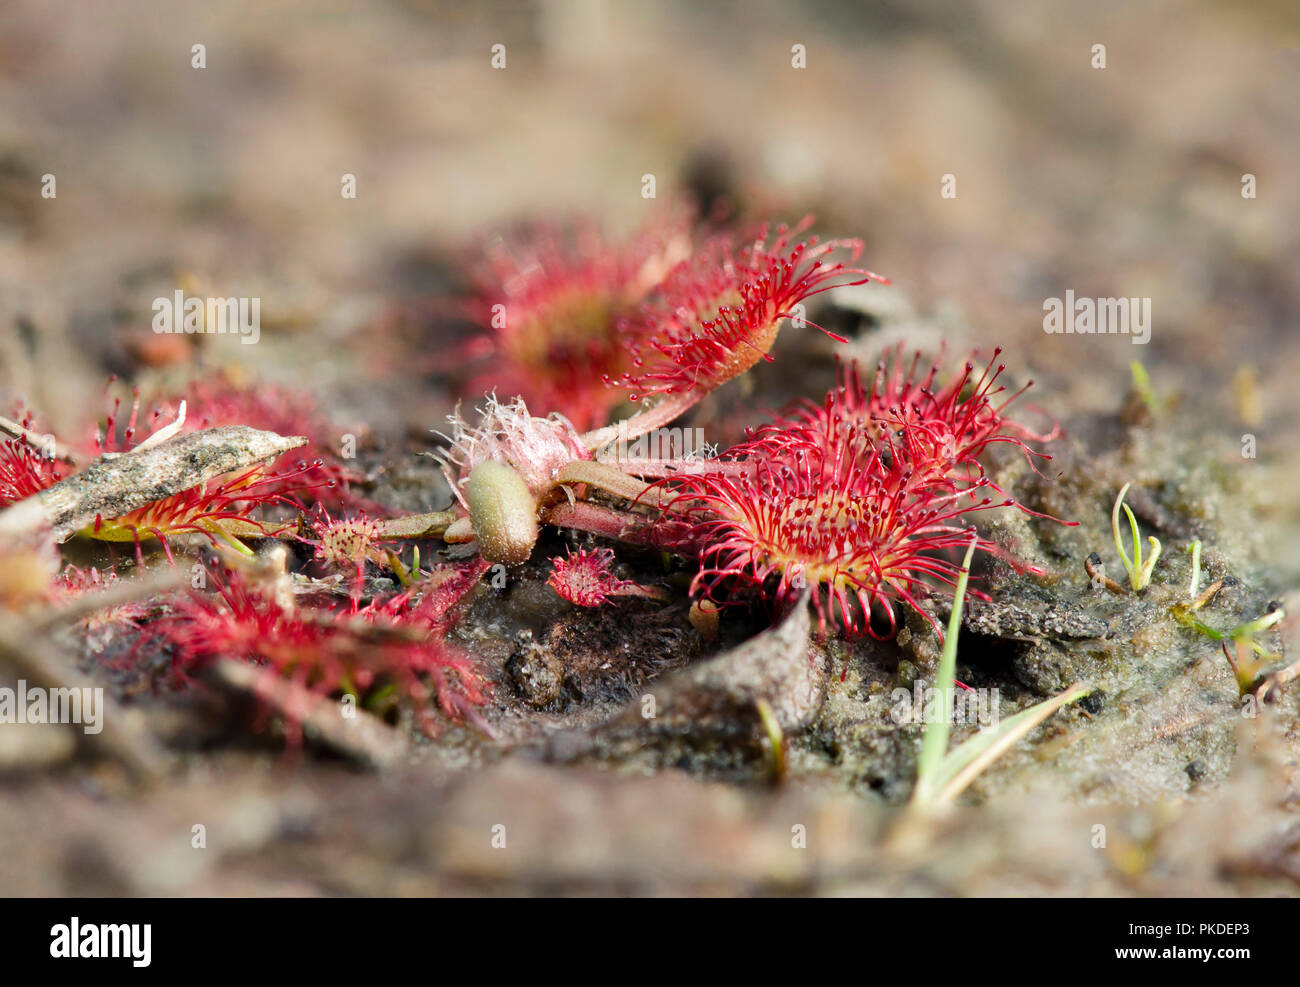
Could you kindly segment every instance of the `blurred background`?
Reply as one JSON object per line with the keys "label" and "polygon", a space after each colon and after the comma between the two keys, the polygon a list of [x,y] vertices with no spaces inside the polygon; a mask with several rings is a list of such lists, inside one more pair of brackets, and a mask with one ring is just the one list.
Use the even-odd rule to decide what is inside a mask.
{"label": "blurred background", "polygon": [[[4,307],[1,383],[57,415],[80,418],[99,395],[60,392],[68,378],[99,379],[147,350],[151,299],[184,284],[208,294],[260,295],[269,345],[235,348],[221,358],[275,366],[310,367],[322,389],[344,370],[329,355],[345,336],[403,297],[433,296],[506,221],[582,211],[617,229],[637,222],[654,204],[642,198],[642,175],[655,174],[659,202],[690,193],[707,204],[724,198],[738,216],[795,220],[812,211],[824,233],[862,236],[867,264],[895,281],[899,302],[974,328],[977,341],[1021,347],[1072,403],[1102,407],[1135,355],[1152,368],[1166,364],[1196,402],[1229,415],[1237,367],[1257,366],[1269,425],[1280,414],[1293,427],[1300,193],[1294,171],[1300,137],[1300,11],[1291,3],[970,2],[602,2],[586,0],[199,3],[8,1],[0,11],[0,294]],[[1079,295],[1152,297],[1153,340],[1052,338],[1041,333],[1042,302],[1072,287]],[[41,198],[42,175],[56,175],[57,199]],[[342,175],[356,175],[356,199],[340,197]],[[1245,173],[1256,175],[1258,198],[1241,197]],[[39,346],[15,338],[15,325],[41,335]],[[941,197],[943,175],[955,177],[956,198]],[[492,68],[493,45],[504,45],[505,69]],[[194,45],[204,45],[206,68],[192,68]],[[1105,69],[1093,68],[1096,44],[1105,45]]]}

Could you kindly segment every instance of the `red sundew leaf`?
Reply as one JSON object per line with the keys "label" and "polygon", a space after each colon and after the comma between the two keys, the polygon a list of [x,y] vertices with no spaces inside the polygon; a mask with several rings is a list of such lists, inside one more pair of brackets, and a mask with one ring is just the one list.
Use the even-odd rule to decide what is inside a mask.
{"label": "red sundew leaf", "polygon": [[[997,351],[983,372],[972,361],[944,384],[936,384],[938,366],[918,374],[919,356],[905,370],[901,350],[879,365],[871,390],[866,390],[854,365],[845,366],[841,382],[820,405],[806,402],[728,453],[727,469],[659,481],[677,494],[668,515],[689,527],[681,541],[696,548],[702,562],[691,591],[708,596],[736,583],[769,590],[784,601],[808,584],[823,628],[836,619],[850,634],[873,633],[869,619],[874,605],[896,629],[892,603],[899,600],[917,610],[943,635],[936,622],[917,605],[920,595],[954,583],[959,568],[944,554],[966,546],[971,538],[963,515],[992,507],[1013,507],[1044,518],[1013,500],[986,476],[979,457],[994,443],[1013,443],[1029,457],[1050,458],[1032,449],[1024,439],[1042,438],[1004,417],[1005,410],[1024,390],[1003,398]],[[1014,561],[990,541],[978,540],[978,549]]]}
{"label": "red sundew leaf", "polygon": [[332,518],[326,513],[312,524],[315,539],[301,539],[315,548],[315,558],[329,564],[343,566],[360,566],[369,560],[377,561],[382,558],[382,523],[363,515],[352,518]]}
{"label": "red sundew leaf", "polygon": [[[666,481],[678,494],[667,510],[675,517],[691,521],[702,565],[692,584],[692,593],[712,598],[725,586],[739,584],[770,591],[779,603],[787,603],[808,586],[824,633],[829,623],[839,623],[849,635],[876,634],[870,625],[873,605],[888,618],[890,635],[896,631],[895,600],[912,606],[943,634],[917,600],[939,586],[955,584],[958,567],[941,553],[968,545],[971,537],[963,515],[997,505],[984,492],[991,486],[985,478],[957,489],[946,483],[915,485],[909,470],[886,464],[879,449],[864,431],[836,429],[817,440],[797,427],[773,428],[742,450],[754,470],[685,476]],[[988,553],[1002,554],[995,544],[981,539],[977,546]]]}
{"label": "red sundew leaf", "polygon": [[[129,416],[123,424],[120,420],[121,412],[121,399],[114,396],[106,414],[103,429],[94,428],[87,450],[94,456],[114,455],[129,451],[148,438],[137,438],[140,401],[139,388],[135,386],[132,390],[132,402]],[[164,426],[162,409],[157,409],[152,416],[153,432]],[[110,389],[117,378],[115,374],[107,381]]]}
{"label": "red sundew leaf", "polygon": [[171,558],[167,538],[200,533],[214,543],[222,541],[240,548],[239,537],[274,537],[294,528],[295,522],[276,524],[257,520],[252,513],[258,508],[272,505],[303,506],[291,496],[298,490],[307,488],[306,483],[292,484],[293,479],[303,477],[316,465],[300,461],[291,474],[275,474],[260,464],[240,472],[215,479],[146,505],[117,518],[98,518],[86,533],[97,540],[134,542],[138,552],[141,541],[156,537]]}
{"label": "red sundew leaf", "polygon": [[456,621],[456,609],[474,588],[483,576],[493,565],[480,557],[464,564],[442,567],[427,578],[423,587],[423,595],[419,604],[411,613],[414,618],[428,622],[430,627],[449,629]]}
{"label": "red sundew leaf", "polygon": [[560,596],[571,603],[585,607],[599,607],[614,596],[648,596],[648,591],[633,581],[617,579],[609,569],[615,555],[610,548],[592,550],[581,549],[575,553],[570,549],[565,557],[553,559],[553,571],[547,583]]}
{"label": "red sundew leaf", "polygon": [[[60,463],[44,455],[24,437],[12,437],[0,440],[0,508],[6,507],[46,489],[61,479],[63,475]],[[23,428],[30,428],[30,419],[23,419]]]}
{"label": "red sundew leaf", "polygon": [[[260,381],[237,384],[220,376],[194,380],[181,395],[164,398],[150,414],[150,436],[177,417],[182,401],[186,404],[186,415],[180,430],[183,434],[226,425],[244,425],[274,433],[307,436],[307,447],[284,455],[273,464],[272,472],[286,476],[294,471],[296,460],[305,456],[311,466],[295,487],[295,494],[336,509],[346,507],[385,513],[386,509],[356,496],[349,487],[361,477],[347,468],[334,452],[334,430],[311,394]],[[121,400],[113,397],[103,429],[95,432],[94,453],[128,451],[149,437],[138,437],[140,408],[139,389],[134,387],[131,411],[125,423],[120,422]]]}
{"label": "red sundew leaf", "polygon": [[487,392],[520,397],[544,414],[561,413],[580,431],[603,425],[624,396],[603,383],[633,368],[633,346],[647,335],[640,308],[657,284],[690,251],[687,215],[678,211],[658,214],[628,238],[617,242],[602,235],[591,222],[579,222],[572,231],[546,225],[530,228],[512,242],[499,241],[489,253],[471,315],[484,327],[484,334],[470,344],[469,353],[479,359],[491,359],[491,370],[470,380],[465,393],[475,399]]}
{"label": "red sundew leaf", "polygon": [[492,568],[492,563],[478,557],[466,563],[439,566],[430,572],[421,582],[400,594],[370,605],[367,612],[374,615],[380,615],[402,622],[425,627],[441,635],[449,632],[457,621],[457,609],[478,583],[484,574]]}
{"label": "red sundew leaf", "polygon": [[[117,573],[111,569],[103,571],[93,567],[82,568],[68,563],[52,583],[50,596],[55,602],[63,603],[89,595],[93,595],[119,585],[121,580]],[[128,601],[97,611],[86,618],[88,626],[98,626],[111,623],[122,623],[133,624],[147,618],[151,611],[151,604],[144,601]]]}
{"label": "red sundew leaf", "polygon": [[214,579],[216,594],[191,592],[178,603],[175,612],[151,624],[136,652],[151,645],[166,645],[173,657],[173,666],[184,679],[220,658],[232,658],[267,668],[323,697],[357,692],[363,697],[381,685],[393,685],[426,734],[437,733],[429,705],[434,701],[449,719],[481,722],[474,709],[487,701],[488,686],[465,652],[436,634],[412,633],[418,624],[396,619],[389,604],[371,605],[344,619],[323,611],[299,610],[234,571],[227,570]]}
{"label": "red sundew leaf", "polygon": [[622,375],[618,382],[636,392],[629,397],[634,401],[644,395],[706,393],[744,372],[768,355],[784,320],[797,316],[796,306],[833,287],[887,280],[868,271],[828,260],[836,250],[847,250],[849,265],[858,259],[862,244],[857,240],[819,241],[816,236],[797,240],[812,222],[809,217],[792,229],[779,225],[772,235],[765,226],[756,238],[737,252],[728,239],[718,237],[668,276],[643,316],[653,329],[648,346],[634,343],[634,368]]}
{"label": "red sundew leaf", "polygon": [[[998,347],[983,371],[977,369],[978,353],[973,353],[962,369],[942,384],[935,383],[940,369],[937,362],[921,370],[920,353],[914,354],[909,365],[899,345],[888,359],[879,361],[870,390],[865,387],[855,362],[841,366],[841,381],[820,405],[808,401],[788,413],[775,425],[758,432],[759,441],[780,443],[788,435],[819,442],[834,434],[861,432],[892,468],[908,472],[908,483],[918,488],[937,485],[953,491],[974,485],[986,476],[980,458],[993,444],[1012,444],[1021,450],[1035,471],[1034,459],[1049,461],[1051,457],[1032,448],[1025,439],[1045,441],[1055,436],[1038,436],[1023,425],[1006,417],[1006,409],[1032,385],[1032,381],[1010,396],[997,382],[1006,365],[996,362],[1002,351]],[[1018,509],[1035,516],[1042,516],[1017,503]],[[1000,494],[1005,493],[991,482],[988,489]]]}
{"label": "red sundew leaf", "polygon": [[315,559],[327,566],[350,569],[353,577],[352,603],[354,611],[359,604],[364,584],[366,562],[384,563],[385,548],[389,541],[382,536],[383,523],[364,514],[349,518],[333,518],[322,508],[318,508],[318,515],[310,523],[313,539],[298,535],[298,540],[312,547]]}

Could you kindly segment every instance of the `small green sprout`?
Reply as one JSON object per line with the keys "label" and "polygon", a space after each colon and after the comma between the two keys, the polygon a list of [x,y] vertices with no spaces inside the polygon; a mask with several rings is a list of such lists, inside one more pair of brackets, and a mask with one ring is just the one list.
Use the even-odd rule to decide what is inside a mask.
{"label": "small green sprout", "polygon": [[1268,654],[1252,657],[1248,652],[1244,653],[1237,642],[1233,642],[1233,647],[1229,648],[1229,641],[1221,641],[1223,653],[1231,668],[1238,688],[1240,698],[1244,698],[1253,692],[1263,681],[1262,669],[1273,656]]}
{"label": "small green sprout", "polygon": [[773,782],[778,784],[785,779],[787,767],[784,734],[774,710],[766,699],[760,697],[756,702],[757,711],[766,736],[768,752],[770,775]]}
{"label": "small green sprout", "polygon": [[1141,362],[1137,360],[1132,360],[1130,365],[1134,390],[1135,390],[1152,415],[1158,414],[1160,409],[1160,402],[1154,390],[1149,374]]}
{"label": "small green sprout", "polygon": [[1266,614],[1254,620],[1242,624],[1228,632],[1227,636],[1234,640],[1242,638],[1252,638],[1256,635],[1273,627],[1285,618],[1285,613],[1282,607],[1278,606]]}
{"label": "small green sprout", "polygon": [[[1263,670],[1268,664],[1281,658],[1281,654],[1267,651],[1252,636],[1271,627],[1283,618],[1283,609],[1279,607],[1262,617],[1242,625],[1228,632],[1220,643],[1225,656],[1233,671],[1241,698],[1253,693],[1260,697],[1267,692],[1267,688],[1261,689],[1270,678],[1278,679],[1276,685],[1281,685],[1285,680],[1287,670],[1283,670],[1281,679],[1276,672],[1273,676],[1266,676]],[[1255,652],[1254,656],[1243,650],[1243,645]],[[1229,649],[1229,640],[1233,646]]]}
{"label": "small green sprout", "polygon": [[1262,616],[1246,622],[1226,631],[1220,631],[1204,623],[1192,614],[1197,607],[1179,604],[1172,609],[1175,619],[1181,624],[1194,630],[1215,641],[1232,641],[1243,640],[1258,653],[1266,653],[1264,648],[1255,640],[1256,636],[1271,628],[1285,618],[1285,611],[1281,606],[1277,606]]}
{"label": "small green sprout", "polygon": [[390,549],[385,549],[385,558],[389,567],[393,572],[404,589],[410,589],[420,577],[420,564],[421,558],[419,546],[415,545],[413,549],[412,566],[408,569],[398,554]]}
{"label": "small green sprout", "polygon": [[[1135,516],[1123,500],[1132,483],[1126,483],[1119,494],[1112,511],[1112,528],[1117,552],[1129,576],[1130,585],[1135,592],[1141,591],[1149,584],[1152,572],[1161,551],[1161,545],[1158,539],[1153,536],[1147,536],[1151,549],[1151,555],[1144,563],[1138,526]],[[1121,507],[1127,516],[1131,530],[1133,549],[1131,558],[1124,546],[1119,527],[1119,514]]]}
{"label": "small green sprout", "polygon": [[1196,539],[1187,549],[1192,555],[1190,584],[1189,589],[1189,598],[1195,600],[1198,592],[1200,575],[1200,564],[1202,545],[1201,539]]}
{"label": "small green sprout", "polygon": [[[1256,638],[1285,619],[1285,611],[1279,603],[1271,604],[1268,613],[1225,631],[1219,631],[1193,615],[1202,608],[1224,583],[1219,579],[1191,602],[1174,606],[1171,612],[1178,623],[1210,639],[1221,643],[1225,656],[1233,670],[1241,696],[1254,693],[1264,679],[1261,671],[1268,662],[1278,659],[1282,656],[1267,650]],[[1252,658],[1242,653],[1242,646],[1254,652],[1258,657]]]}

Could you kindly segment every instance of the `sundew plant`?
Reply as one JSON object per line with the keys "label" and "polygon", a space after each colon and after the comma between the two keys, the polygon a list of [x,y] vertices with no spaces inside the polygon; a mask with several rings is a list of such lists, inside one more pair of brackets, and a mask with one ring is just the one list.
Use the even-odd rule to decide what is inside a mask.
{"label": "sundew plant", "polygon": [[[426,733],[437,732],[433,711],[489,729],[474,709],[488,700],[492,682],[453,638],[461,603],[484,575],[530,563],[548,528],[579,533],[584,545],[549,559],[549,588],[582,609],[619,606],[626,597],[667,604],[675,594],[664,586],[644,586],[615,572],[619,543],[657,551],[691,568],[686,593],[697,630],[712,636],[731,607],[779,616],[808,594],[818,636],[892,638],[910,608],[944,636],[928,600],[952,594],[965,549],[1000,557],[1033,573],[974,527],[988,511],[1030,511],[985,472],[985,455],[992,445],[1012,445],[1034,466],[1047,458],[1035,445],[1047,440],[1008,416],[1024,388],[1008,393],[1001,350],[951,363],[942,352],[933,362],[899,345],[868,367],[845,361],[829,394],[809,398],[748,429],[745,440],[728,449],[688,450],[653,442],[657,455],[630,454],[628,444],[685,423],[701,400],[768,360],[781,332],[820,332],[839,344],[847,340],[807,319],[826,291],[887,280],[860,265],[861,241],[813,234],[812,221],[698,235],[682,213],[660,215],[622,241],[597,231],[594,223],[534,226],[492,244],[462,305],[478,328],[463,350],[465,400],[442,430],[438,458],[454,498],[443,512],[403,516],[360,498],[351,485],[360,478],[333,454],[328,426],[310,398],[267,384],[199,378],[186,393],[157,394],[148,434],[141,437],[139,391],[124,423],[119,399],[82,442],[44,444],[33,413],[17,414],[0,449],[0,504],[48,521],[50,536],[128,543],[140,563],[156,547],[174,565],[173,545],[199,535],[218,557],[145,633],[136,649],[163,652],[181,681],[223,657],[246,661],[319,696],[349,696],[376,709],[405,708]],[[270,539],[300,544],[316,572],[338,580],[339,595],[329,602],[294,593],[289,572],[259,563],[254,547]],[[161,482],[85,497],[112,462],[160,475]],[[453,548],[456,561],[420,553],[420,539]],[[174,455],[185,442],[212,455]]]}

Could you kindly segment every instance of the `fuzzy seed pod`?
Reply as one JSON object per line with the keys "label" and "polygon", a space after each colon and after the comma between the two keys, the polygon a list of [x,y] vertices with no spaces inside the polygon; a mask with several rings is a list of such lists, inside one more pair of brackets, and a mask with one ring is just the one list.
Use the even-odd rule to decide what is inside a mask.
{"label": "fuzzy seed pod", "polygon": [[538,536],[537,510],[535,500],[521,476],[507,464],[494,460],[485,460],[474,467],[465,489],[470,518],[479,546],[481,556],[487,561],[509,565],[521,564],[528,559]]}
{"label": "fuzzy seed pod", "polygon": [[689,612],[688,617],[691,624],[704,640],[712,642],[717,639],[720,621],[719,614],[719,605],[706,598],[702,598],[692,603]]}

